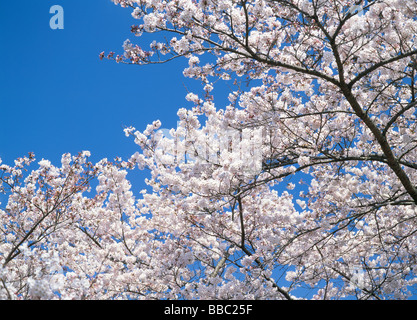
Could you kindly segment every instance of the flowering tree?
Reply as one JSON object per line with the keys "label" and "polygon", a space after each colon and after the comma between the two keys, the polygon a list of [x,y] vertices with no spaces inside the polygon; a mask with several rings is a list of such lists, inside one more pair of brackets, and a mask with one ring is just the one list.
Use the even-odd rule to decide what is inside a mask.
{"label": "flowering tree", "polygon": [[[161,131],[161,123],[156,121],[141,132],[132,127],[124,129],[142,149],[126,161],[89,163],[87,151],[77,156],[63,155],[61,168],[45,160],[39,161],[39,168],[24,176],[24,169],[34,161],[33,156],[17,160],[14,166],[0,165],[2,191],[9,193],[6,205],[0,212],[0,298],[66,298],[107,299],[111,298],[258,299],[337,299],[347,297],[362,299],[403,299],[412,294],[415,283],[417,212],[417,137],[416,132],[417,0],[354,1],[350,0],[185,0],[165,1],[143,0],[112,0],[117,4],[131,9],[139,24],[131,28],[135,35],[160,32],[147,49],[126,41],[123,54],[100,54],[121,63],[140,64],[160,63],[183,57],[189,60],[183,75],[203,82],[202,94],[189,93],[186,98],[194,104],[192,108],[178,110],[178,128]],[[149,170],[148,189],[133,197],[127,177],[129,170]],[[213,87],[230,82],[229,106],[215,107]],[[89,191],[90,181],[97,178],[96,192]]]}

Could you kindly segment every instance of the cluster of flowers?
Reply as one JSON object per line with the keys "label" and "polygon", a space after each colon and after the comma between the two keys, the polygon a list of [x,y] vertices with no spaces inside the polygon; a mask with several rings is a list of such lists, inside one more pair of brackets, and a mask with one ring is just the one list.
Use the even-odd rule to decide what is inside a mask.
{"label": "cluster of flowers", "polygon": [[[417,53],[417,0],[362,1],[359,10],[352,0],[327,1],[295,0],[270,1],[194,0],[157,1],[153,0],[112,0],[115,4],[129,8],[141,24],[132,28],[136,36],[162,30],[172,38],[152,41],[148,51],[126,40],[123,55],[101,53],[100,57],[128,63],[147,64],[185,57],[189,60],[183,75],[203,81],[205,98],[191,92],[186,98],[194,107],[178,111],[179,122],[176,129],[162,130],[158,120],[141,132],[132,127],[126,128],[126,135],[133,138],[140,150],[127,160],[90,162],[88,151],[75,156],[63,155],[60,167],[44,159],[36,163],[33,155],[19,159],[12,166],[0,164],[0,190],[9,196],[0,210],[0,298],[151,299],[296,299],[297,288],[311,288],[313,299],[336,299],[350,296],[362,299],[406,298],[416,284],[417,228],[417,163],[416,80],[413,62]],[[128,177],[136,169],[148,171],[147,188],[135,195]],[[216,109],[214,102],[215,84],[225,82],[230,86],[229,105]]]}

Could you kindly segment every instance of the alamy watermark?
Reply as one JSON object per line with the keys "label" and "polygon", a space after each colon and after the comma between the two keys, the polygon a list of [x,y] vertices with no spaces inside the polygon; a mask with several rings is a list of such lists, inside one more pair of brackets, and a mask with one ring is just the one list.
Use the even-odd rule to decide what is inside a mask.
{"label": "alamy watermark", "polygon": [[365,279],[366,273],[364,269],[361,265],[353,265],[350,269],[351,276],[350,281],[351,284],[355,287],[361,290],[363,290],[364,289],[366,284]]}
{"label": "alamy watermark", "polygon": [[62,6],[58,5],[54,5],[50,7],[50,9],[49,13],[54,15],[50,18],[49,26],[50,24],[50,28],[54,30],[59,29],[64,29],[64,10]]}
{"label": "alamy watermark", "polygon": [[212,133],[208,133],[194,137],[190,137],[177,130],[173,137],[168,129],[161,129],[157,132],[160,135],[158,144],[155,150],[155,156],[160,163],[171,164],[192,163],[198,165],[218,165],[223,167],[228,166],[232,170],[238,171],[241,175],[253,176],[259,174],[262,170],[262,144],[263,138],[262,129],[258,128],[249,128],[235,129],[231,128],[220,132]]}

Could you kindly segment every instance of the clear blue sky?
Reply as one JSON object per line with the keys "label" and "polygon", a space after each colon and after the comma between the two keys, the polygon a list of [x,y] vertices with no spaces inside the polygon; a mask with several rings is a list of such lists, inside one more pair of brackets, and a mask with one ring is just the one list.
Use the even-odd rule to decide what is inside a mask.
{"label": "clear blue sky", "polygon": [[[130,16],[131,10],[114,5],[110,0],[31,0],[5,1],[0,2],[0,158],[10,165],[15,158],[34,152],[38,160],[46,158],[57,164],[63,153],[69,152],[73,154],[83,150],[90,150],[94,161],[104,158],[127,157],[134,153],[138,148],[131,139],[124,137],[123,126],[131,126],[144,130],[147,124],[157,119],[161,120],[165,129],[176,126],[178,108],[189,106],[184,98],[187,93],[185,86],[191,82],[183,77],[182,70],[187,62],[183,60],[161,65],[143,66],[124,65],[108,60],[99,60],[99,53],[103,51],[122,53],[122,44],[128,38],[135,42],[148,42],[144,39],[135,38],[130,31],[131,25],[137,22]],[[51,30],[49,23],[52,16],[49,12],[52,5],[61,5],[64,10],[64,30]]]}

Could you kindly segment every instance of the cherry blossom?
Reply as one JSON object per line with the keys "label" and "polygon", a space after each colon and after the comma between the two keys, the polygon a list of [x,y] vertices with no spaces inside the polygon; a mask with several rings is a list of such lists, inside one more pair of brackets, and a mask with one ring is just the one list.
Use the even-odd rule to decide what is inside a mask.
{"label": "cherry blossom", "polygon": [[[168,129],[158,120],[141,129],[127,127],[124,131],[139,150],[128,159],[89,161],[90,154],[63,155],[60,167],[43,158],[37,162],[33,154],[16,160],[14,165],[0,164],[0,190],[5,194],[0,209],[0,298],[5,299],[286,299],[407,299],[415,288],[417,208],[416,63],[417,0],[356,1],[292,0],[184,0],[166,1],[142,0],[112,0],[115,4],[127,8],[139,25],[131,27],[135,37],[150,32],[156,37],[149,42],[125,40],[122,53],[101,53],[99,57],[136,65],[168,62],[174,59],[189,59],[183,75],[201,82],[201,92],[190,92],[184,99],[190,106],[178,109],[178,127]],[[137,194],[133,192],[129,175],[139,170],[147,174],[146,188]],[[228,88],[228,105],[221,105],[216,99],[217,87]]]}

